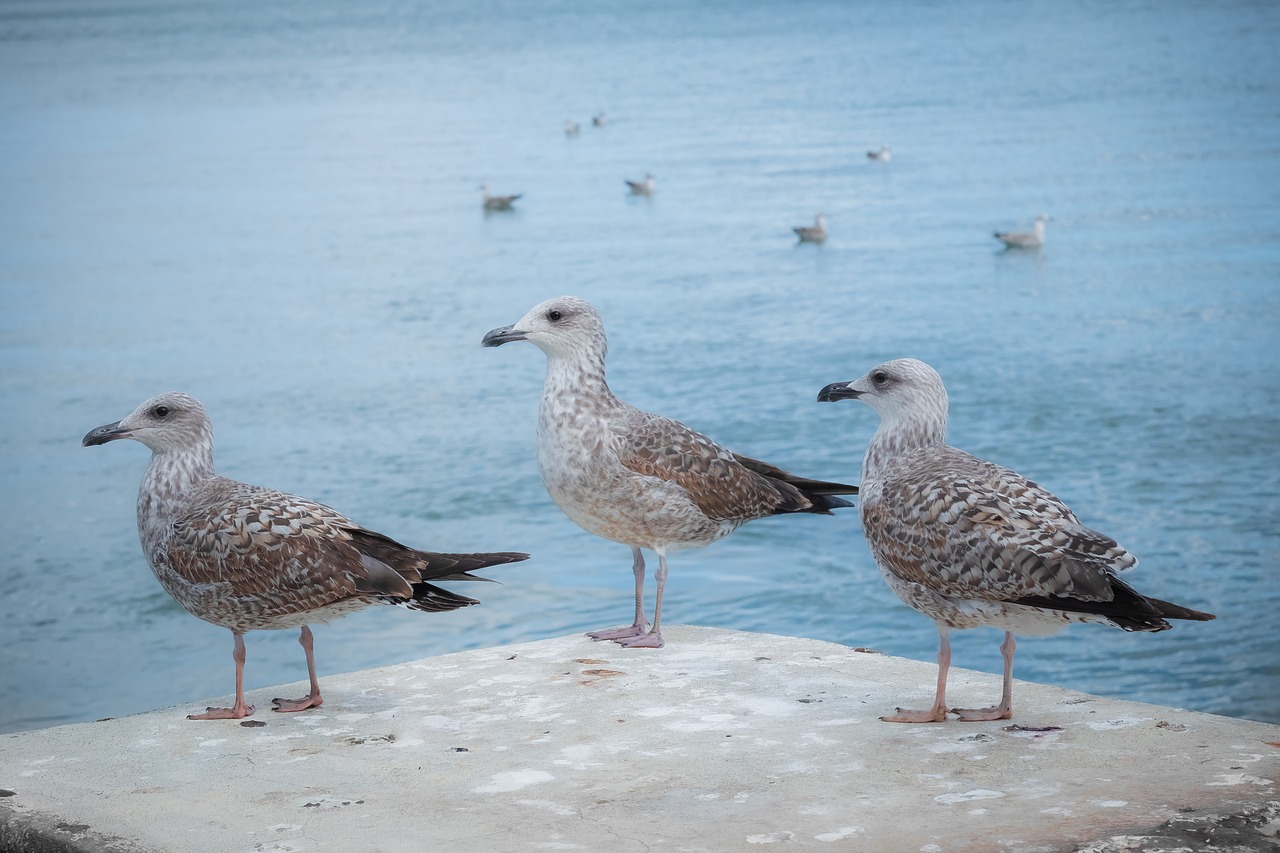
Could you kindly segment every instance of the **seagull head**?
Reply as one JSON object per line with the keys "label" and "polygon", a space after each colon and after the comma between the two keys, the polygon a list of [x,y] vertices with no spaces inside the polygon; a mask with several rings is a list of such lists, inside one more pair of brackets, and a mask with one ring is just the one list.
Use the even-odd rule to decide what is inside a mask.
{"label": "seagull head", "polygon": [[562,296],[547,300],[535,306],[513,325],[493,329],[483,337],[482,346],[495,347],[513,341],[530,341],[550,356],[569,356],[575,353],[598,351],[602,359],[606,346],[602,319],[594,307],[580,297]]}
{"label": "seagull head", "polygon": [[819,402],[831,402],[844,399],[858,399],[868,404],[880,414],[883,420],[913,420],[941,418],[945,425],[948,402],[946,391],[939,374],[928,364],[913,358],[903,358],[882,363],[854,381],[831,383],[820,391],[817,398]]}
{"label": "seagull head", "polygon": [[154,451],[181,450],[204,441],[212,443],[210,422],[206,410],[198,400],[184,393],[169,392],[154,397],[141,404],[130,414],[121,420],[95,428],[85,435],[82,441],[83,446],[101,445],[119,439],[134,439]]}

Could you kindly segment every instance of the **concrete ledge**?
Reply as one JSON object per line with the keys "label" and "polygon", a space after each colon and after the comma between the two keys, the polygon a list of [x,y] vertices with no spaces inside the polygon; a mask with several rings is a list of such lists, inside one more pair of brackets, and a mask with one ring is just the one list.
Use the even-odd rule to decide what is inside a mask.
{"label": "concrete ledge", "polygon": [[[875,719],[897,704],[928,705],[935,667],[811,640],[691,627],[669,627],[664,651],[628,650],[574,636],[450,655],[366,672],[321,677],[327,704],[296,716],[266,712],[271,696],[305,694],[302,684],[255,691],[256,716],[241,722],[190,722],[183,718],[197,707],[167,709],[120,719],[0,736],[0,811],[0,849],[64,851],[492,851],[496,850],[731,851],[778,848],[887,851],[1037,851],[1161,849],[1276,849],[1280,726],[1102,698],[1020,681],[1015,692],[1015,722],[895,726]],[[987,704],[999,694],[998,676],[953,669],[949,697],[958,704]],[[1229,826],[1235,835],[1194,847],[1171,832]]]}

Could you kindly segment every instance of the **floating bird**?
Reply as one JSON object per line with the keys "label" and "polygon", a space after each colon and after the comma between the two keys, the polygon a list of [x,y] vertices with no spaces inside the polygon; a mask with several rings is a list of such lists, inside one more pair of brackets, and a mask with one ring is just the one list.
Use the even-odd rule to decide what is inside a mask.
{"label": "floating bird", "polygon": [[[539,303],[514,325],[495,329],[484,335],[483,346],[495,347],[513,341],[529,341],[544,351],[548,360],[537,430],[537,453],[542,479],[552,499],[568,517],[589,532],[631,547],[635,582],[635,615],[631,626],[589,633],[596,640],[614,640],[627,647],[662,648],[660,621],[669,552],[706,546],[751,520],[784,513],[829,513],[832,508],[853,506],[835,495],[856,493],[857,487],[796,477],[770,465],[731,452],[678,422],[636,409],[613,395],[605,381],[606,338],[600,314],[583,299],[565,296]],[[643,603],[645,564],[641,548],[653,549],[658,557],[654,619],[649,631]]]}
{"label": "floating bird", "polygon": [[517,200],[522,197],[522,194],[504,195],[491,195],[487,184],[483,184],[481,188],[483,195],[483,206],[486,211],[505,211],[513,209],[513,203]]}
{"label": "floating bird", "polygon": [[652,174],[646,173],[644,180],[639,182],[626,179],[626,183],[633,194],[647,196],[652,195],[656,188],[655,178]]}
{"label": "floating bird", "polygon": [[993,232],[994,237],[1000,240],[1009,248],[1020,248],[1029,249],[1042,247],[1045,240],[1045,225],[1049,218],[1046,214],[1039,214],[1035,220],[1033,232]]}
{"label": "floating bird", "polygon": [[426,612],[446,611],[479,603],[439,587],[428,581],[483,581],[470,570],[528,559],[525,553],[446,554],[417,551],[360,526],[330,508],[304,498],[227,479],[214,473],[212,426],[202,403],[183,393],[166,393],[148,400],[122,420],[93,429],[82,439],[85,447],[120,439],[134,439],[153,451],[138,494],[138,527],[144,553],[159,583],[187,611],[208,622],[229,629],[234,635],[235,700],[232,708],[212,708],[188,719],[239,719],[253,713],[242,692],[246,631],[299,628],[310,680],[310,695],[297,700],[274,699],[275,711],[292,712],[322,705],[314,660],[311,623],[322,623],[377,603],[401,605]]}
{"label": "floating bird", "polygon": [[882,144],[878,150],[868,150],[866,153],[867,158],[874,161],[887,162],[891,161],[891,152],[889,148]]}
{"label": "floating bird", "polygon": [[602,112],[593,116],[592,121],[593,126],[598,127],[602,127],[607,124],[605,114]]}
{"label": "floating bird", "polygon": [[1071,622],[1101,623],[1132,631],[1156,632],[1171,628],[1166,619],[1211,620],[1214,616],[1139,594],[1116,574],[1137,564],[1137,559],[1109,537],[1083,525],[1069,508],[1044,488],[1013,471],[979,459],[945,444],[948,398],[939,375],[928,365],[913,358],[884,362],[857,380],[826,385],[817,400],[861,399],[882,417],[863,459],[859,500],[863,531],[886,583],[906,604],[935,620],[940,636],[939,671],[933,708],[923,711],[903,710],[880,719],[893,722],[940,722],[946,719],[945,687],[950,661],[949,630],[991,625],[1005,630],[1003,694],[998,706],[979,709],[950,709],[966,722],[1012,718],[1012,674],[1016,634],[1052,634]]}
{"label": "floating bird", "polygon": [[818,213],[815,217],[815,224],[812,226],[797,226],[792,229],[798,236],[800,242],[812,242],[819,243],[824,242],[828,234],[826,226],[826,218],[824,213]]}
{"label": "floating bird", "polygon": [[580,132],[580,127],[579,123],[566,119],[564,123],[564,132],[566,136],[577,136]]}

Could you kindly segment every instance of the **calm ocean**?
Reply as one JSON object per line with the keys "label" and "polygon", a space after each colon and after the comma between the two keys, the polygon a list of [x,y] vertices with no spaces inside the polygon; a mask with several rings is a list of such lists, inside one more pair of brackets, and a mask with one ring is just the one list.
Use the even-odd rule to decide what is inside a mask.
{"label": "calm ocean", "polygon": [[[853,480],[877,416],[863,405],[817,405],[817,390],[895,356],[919,356],[942,372],[952,399],[951,443],[1031,476],[1142,559],[1130,579],[1143,592],[1219,615],[1154,636],[1085,625],[1020,645],[1016,676],[1102,694],[1280,723],[1280,524],[1280,8],[1273,3],[951,2],[525,2],[518,0],[203,2],[35,0],[0,5],[0,732],[116,716],[231,692],[231,635],[186,614],[161,591],[139,551],[133,503],[148,451],[130,441],[84,450],[80,436],[162,390],[187,390],[211,410],[223,474],[317,498],[401,541],[434,550],[530,550],[535,559],[489,573],[504,583],[469,590],[483,605],[439,616],[378,607],[316,630],[320,675],[626,623],[631,618],[629,550],[581,532],[548,499],[535,468],[534,427],[545,357],[529,345],[482,350],[480,337],[554,294],[589,298],[606,318],[612,388],[631,403],[681,420],[735,450],[813,477]],[[806,636],[932,661],[937,633],[882,585],[852,511],[754,522],[714,547],[673,557],[664,621]],[[306,676],[292,631],[249,635],[247,685],[253,689]],[[984,629],[955,636],[955,665],[998,673],[1000,634]],[[1002,252],[991,231],[1028,228],[1039,212],[1052,216],[1042,252]],[[525,195],[510,214],[482,214],[480,184]],[[791,231],[822,210],[830,223],[826,245],[797,244]],[[623,180],[656,175],[653,198],[628,197]],[[870,162],[863,153],[885,143],[892,162]],[[926,703],[931,683],[906,688]]]}

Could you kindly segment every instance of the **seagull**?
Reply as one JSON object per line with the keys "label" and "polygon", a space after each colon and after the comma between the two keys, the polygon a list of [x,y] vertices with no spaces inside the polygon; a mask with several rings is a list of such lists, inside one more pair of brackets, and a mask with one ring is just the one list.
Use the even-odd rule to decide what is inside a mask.
{"label": "seagull", "polygon": [[819,243],[824,242],[827,237],[826,218],[824,213],[818,213],[815,217],[815,224],[812,226],[802,226],[794,227],[793,230],[798,236],[800,242],[812,242]]}
{"label": "seagull", "polygon": [[994,237],[1002,241],[1007,248],[1022,248],[1029,249],[1042,247],[1045,240],[1045,225],[1049,218],[1046,214],[1039,214],[1035,220],[1033,232],[993,232]]}
{"label": "seagull", "polygon": [[483,195],[483,206],[486,211],[505,211],[513,209],[513,203],[517,200],[522,197],[522,194],[504,195],[491,195],[487,184],[483,184],[481,188]]}
{"label": "seagull", "polygon": [[274,711],[293,712],[321,706],[322,699],[315,669],[311,623],[325,622],[375,604],[395,604],[426,612],[447,611],[479,603],[436,586],[428,581],[484,581],[470,570],[528,559],[525,553],[442,554],[415,550],[357,524],[327,506],[297,496],[228,479],[214,472],[212,427],[204,405],[189,395],[170,391],[145,401],[124,419],[91,430],[83,439],[84,447],[133,438],[153,451],[138,494],[138,529],[144,553],[159,583],[189,613],[231,631],[234,637],[235,701],[231,708],[210,708],[188,720],[240,719],[254,712],[244,699],[245,632],[301,627],[299,641],[305,652],[310,682],[310,695],[297,700],[274,699]]}
{"label": "seagull", "polygon": [[577,136],[580,132],[580,124],[569,119],[566,119],[564,123],[564,132],[566,136]]}
{"label": "seagull", "polygon": [[891,161],[891,152],[889,148],[882,144],[879,150],[868,150],[866,153],[867,158],[874,161],[887,162]]}
{"label": "seagull", "polygon": [[1012,471],[945,445],[948,398],[939,374],[927,364],[910,358],[884,362],[857,380],[826,385],[817,396],[820,402],[859,398],[878,412],[882,420],[863,458],[859,500],[863,530],[885,582],[908,605],[935,620],[940,638],[934,707],[924,711],[903,710],[880,719],[891,722],[942,722],[948,714],[944,691],[950,662],[949,631],[991,625],[1005,630],[1003,693],[999,705],[980,709],[950,709],[964,721],[1012,719],[1012,673],[1016,634],[1053,634],[1069,623],[1100,623],[1132,631],[1156,632],[1171,628],[1166,619],[1205,621],[1215,616],[1142,595],[1117,576],[1138,560],[1111,538],[1083,525],[1070,509],[1046,489]]}
{"label": "seagull", "polygon": [[[483,336],[483,346],[494,347],[514,341],[529,341],[544,351],[548,360],[537,430],[537,454],[542,479],[553,501],[584,530],[632,548],[636,611],[631,626],[588,633],[595,640],[613,640],[626,647],[662,648],[660,621],[669,552],[702,547],[723,538],[748,521],[784,513],[830,514],[832,508],[853,506],[835,495],[856,494],[857,487],[796,477],[776,467],[728,451],[706,437],[673,420],[639,410],[615,397],[605,382],[606,340],[601,316],[588,302],[566,295],[538,304],[514,325],[494,329]],[[641,548],[653,549],[658,558],[654,620],[649,631],[643,603],[645,564]]]}
{"label": "seagull", "polygon": [[656,188],[655,180],[652,174],[646,173],[644,180],[639,182],[626,179],[626,183],[633,194],[647,196],[652,195]]}
{"label": "seagull", "polygon": [[602,127],[607,124],[605,114],[602,112],[594,115],[592,121],[593,126],[598,127]]}

